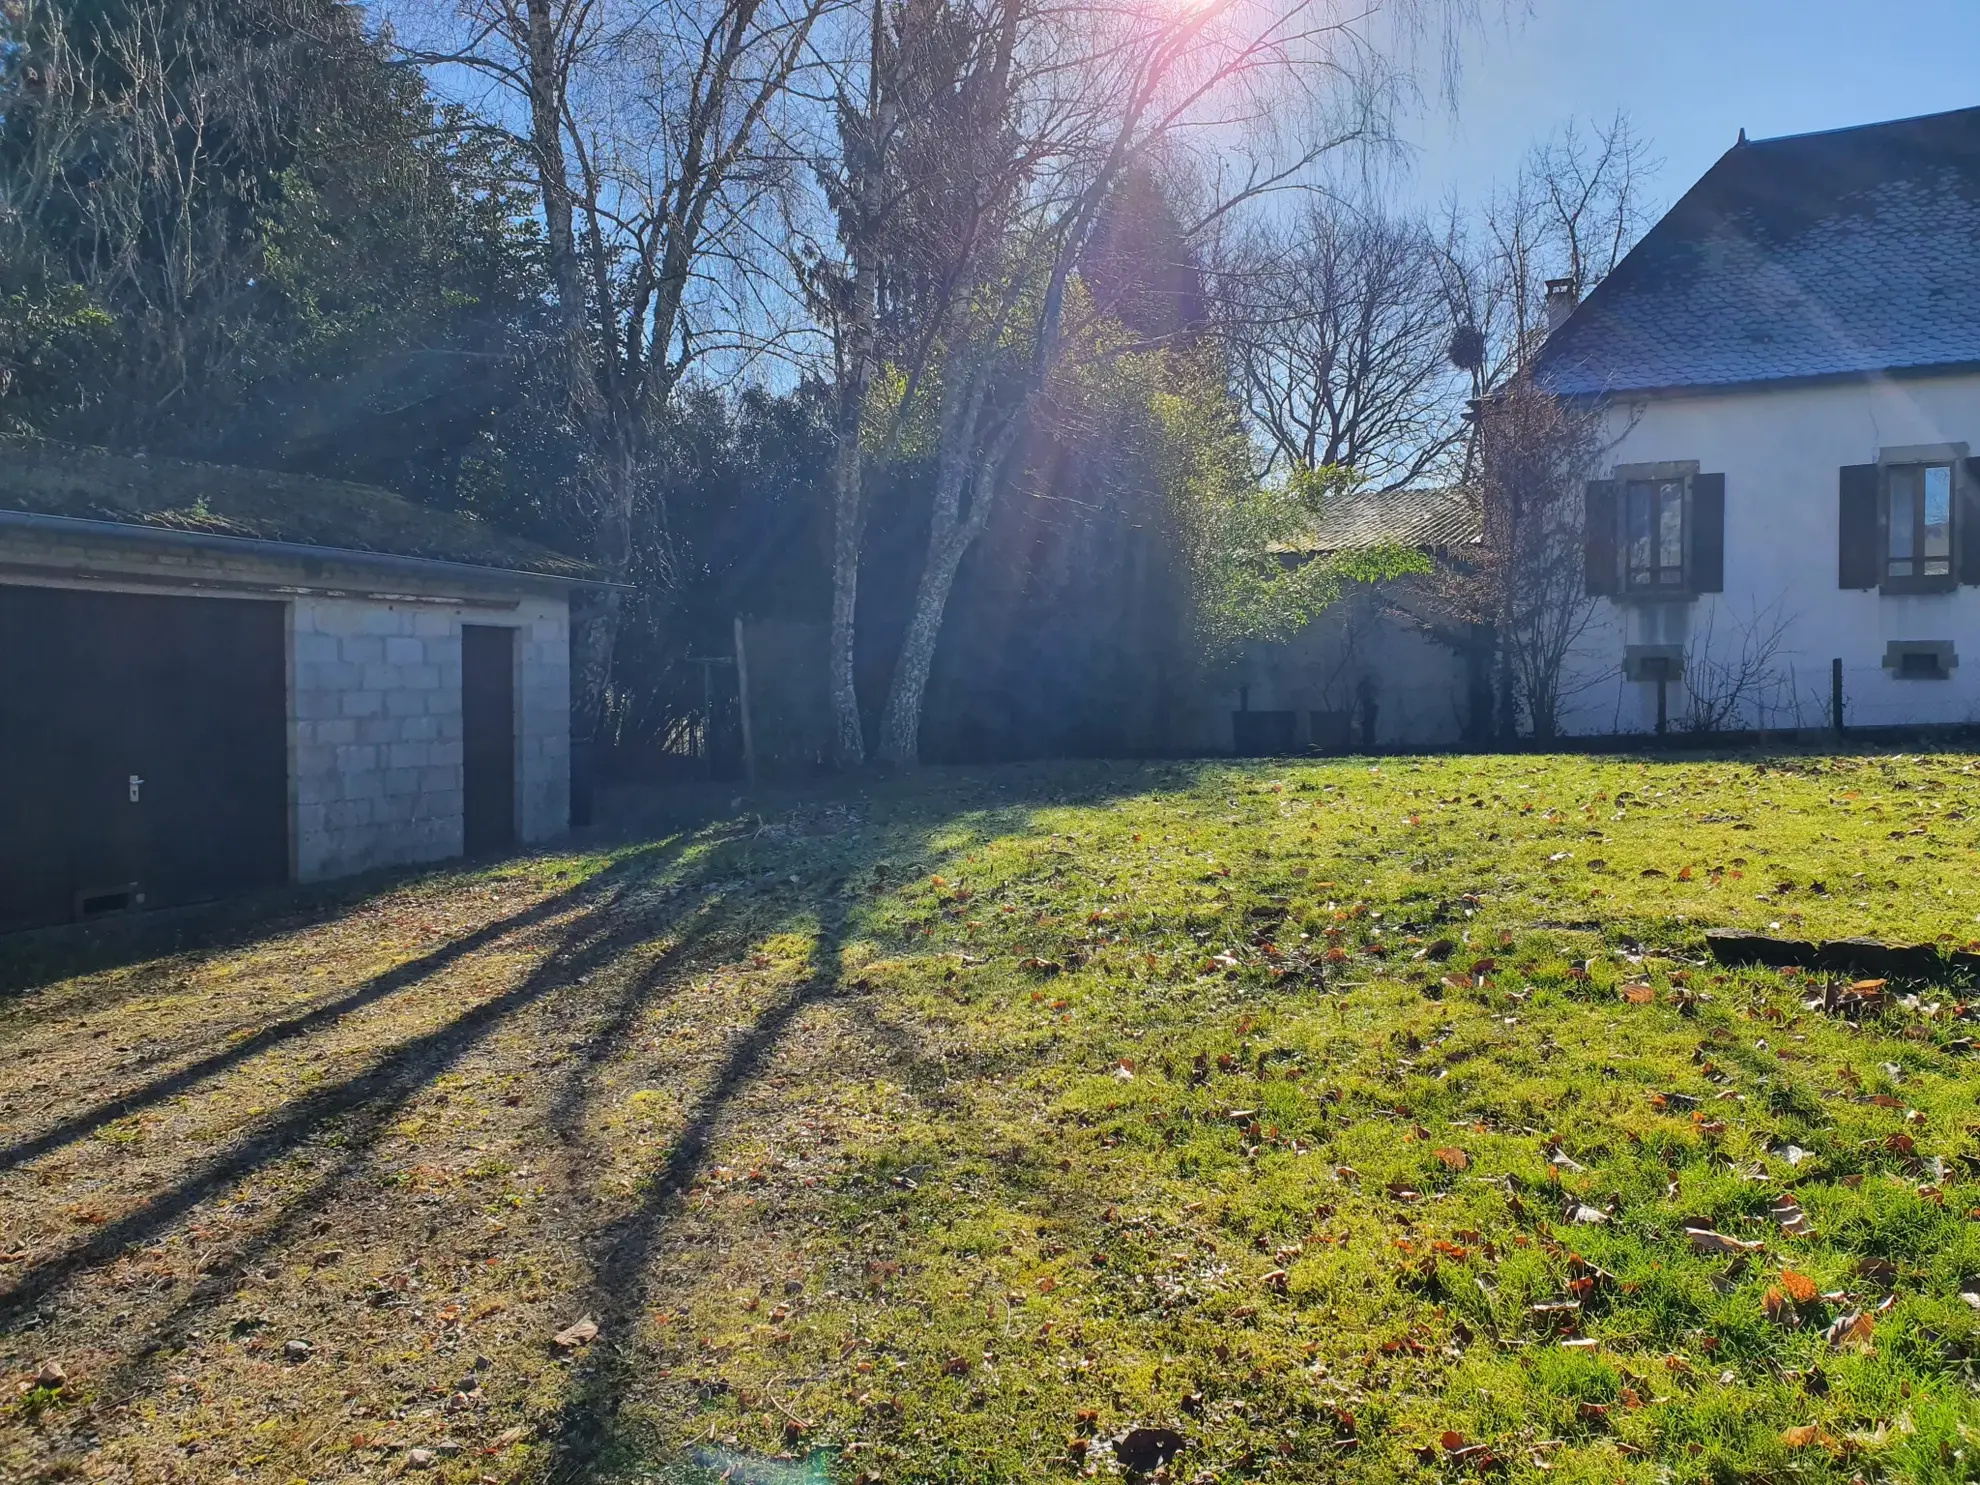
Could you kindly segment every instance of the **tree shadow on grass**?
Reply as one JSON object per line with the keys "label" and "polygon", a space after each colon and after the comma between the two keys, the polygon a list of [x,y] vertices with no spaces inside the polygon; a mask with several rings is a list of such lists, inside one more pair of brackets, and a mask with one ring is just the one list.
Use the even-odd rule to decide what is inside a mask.
{"label": "tree shadow on grass", "polygon": [[[301,1225],[324,1210],[373,1159],[377,1146],[418,1091],[459,1060],[503,1020],[554,991],[573,986],[638,943],[682,922],[665,925],[647,921],[578,946],[568,957],[553,953],[526,983],[434,1033],[407,1044],[373,1071],[386,1074],[356,1102],[340,1100],[336,1138],[343,1152],[333,1166],[284,1203],[280,1215],[233,1255],[224,1269],[197,1282],[192,1292],[146,1329],[145,1337],[128,1351],[124,1362],[104,1379],[102,1391],[112,1400],[128,1396],[141,1384],[149,1364],[161,1351],[183,1343],[197,1318],[223,1302],[239,1288],[239,1276],[298,1236]],[[633,977],[642,998],[647,997],[689,956],[711,925],[705,914],[700,924],[686,932]],[[568,948],[584,938],[576,930],[565,940]],[[7,1320],[6,1300],[0,1300],[0,1325]],[[283,1152],[271,1149],[268,1161]]]}
{"label": "tree shadow on grass", "polygon": [[[0,1297],[0,1332],[21,1330],[83,1277],[173,1229],[201,1204],[309,1145],[339,1146],[335,1160],[280,1203],[279,1213],[235,1252],[226,1272],[206,1279],[122,1350],[126,1360],[105,1379],[104,1396],[127,1395],[140,1386],[151,1359],[236,1288],[239,1271],[296,1239],[303,1223],[363,1172],[405,1105],[521,1011],[583,983],[639,944],[678,927],[703,906],[695,930],[631,974],[592,1036],[593,1054],[579,1062],[548,1114],[553,1133],[577,1139],[595,1091],[590,1067],[636,1031],[639,1019],[669,985],[679,990],[684,957],[701,955],[717,928],[742,925],[753,936],[787,929],[820,906],[816,893],[784,887],[776,872],[742,895],[735,914],[690,897],[679,912],[639,900],[643,875],[631,864],[564,895],[575,920],[556,926],[556,943],[517,986],[382,1054],[360,1074],[302,1094],[223,1153],[189,1171],[126,1215],[31,1265]],[[853,905],[833,887],[824,901],[808,976],[773,1005],[696,1082],[684,1127],[661,1164],[641,1186],[638,1208],[596,1232],[590,1304],[605,1327],[601,1344],[577,1362],[566,1404],[550,1432],[556,1476],[566,1480],[589,1479],[619,1439],[619,1407],[636,1359],[631,1346],[653,1259],[735,1096],[763,1072],[807,1007],[839,992],[840,958]],[[935,848],[944,856],[956,842],[1037,829],[1037,808],[1100,803],[1110,786],[1155,787],[1141,770],[1123,769],[1076,786],[1052,771],[910,791],[875,812],[888,817],[830,865],[852,867]],[[302,1035],[357,1007],[327,1007],[268,1030],[258,1049]],[[129,1113],[133,1096],[156,1100],[171,1094],[148,1088],[104,1104],[83,1121]],[[701,868],[708,875],[766,864],[747,848]],[[891,1054],[933,1068],[914,1046],[874,1024],[867,1033],[893,1043]],[[44,1151],[87,1132],[77,1123],[54,1141],[39,1135]],[[460,952],[415,972],[427,979],[459,961]],[[389,995],[390,989],[368,984],[356,995]]]}
{"label": "tree shadow on grass", "polygon": [[111,1123],[175,1097],[194,1086],[286,1042],[315,1033],[379,1001],[418,984],[501,939],[570,910],[609,902],[629,877],[658,868],[672,852],[657,848],[635,855],[576,886],[493,922],[376,976],[344,996],[302,1014],[267,1025],[239,1041],[140,1086],[62,1120],[38,1134],[0,1147],[0,1173],[87,1137]]}
{"label": "tree shadow on grass", "polygon": [[[657,925],[647,918],[613,924],[612,913],[628,883],[622,880],[592,904],[520,984],[428,1032],[398,1045],[361,1073],[293,1100],[279,1116],[244,1137],[233,1149],[188,1174],[128,1214],[102,1226],[89,1239],[29,1266],[11,1287],[0,1293],[0,1331],[12,1328],[79,1273],[109,1261],[128,1248],[148,1242],[209,1197],[333,1129],[358,1147],[374,1141],[397,1109],[517,1011],[576,984],[631,946],[654,935]],[[360,1121],[356,1136],[343,1127],[354,1115]]]}
{"label": "tree shadow on grass", "polygon": [[687,1110],[687,1118],[663,1162],[647,1175],[640,1204],[600,1232],[590,1292],[582,1302],[599,1322],[601,1341],[575,1364],[564,1404],[549,1432],[553,1455],[549,1478],[560,1484],[593,1481],[616,1445],[618,1410],[634,1379],[636,1361],[632,1343],[647,1296],[649,1265],[671,1219],[676,1215],[706,1157],[711,1139],[733,1099],[769,1065],[784,1034],[809,1006],[839,993],[846,920],[842,911],[823,916],[814,941],[810,974],[738,1039]]}
{"label": "tree shadow on grass", "polygon": [[[590,1292],[576,1301],[599,1321],[601,1340],[576,1363],[560,1415],[549,1431],[553,1452],[552,1481],[591,1481],[619,1446],[617,1419],[636,1364],[631,1341],[645,1303],[650,1263],[706,1160],[709,1145],[729,1108],[746,1087],[768,1068],[786,1034],[809,1007],[842,994],[842,952],[860,911],[844,900],[827,900],[819,914],[808,977],[762,1014],[733,1045],[688,1108],[686,1121],[661,1164],[646,1175],[639,1205],[599,1233]],[[1097,763],[919,775],[889,802],[914,822],[895,821],[842,866],[855,873],[886,859],[924,852],[945,832],[979,842],[1037,830],[1040,808],[1093,806],[1120,795],[1194,782],[1197,766]],[[861,1007],[853,1018],[911,1079],[918,1096],[936,1107],[954,1105],[942,1088],[950,1074],[911,1031]],[[579,1138],[587,1092],[574,1084],[560,1101],[559,1126],[569,1140]],[[609,1024],[623,1032],[643,1010],[637,989],[622,1000]]]}

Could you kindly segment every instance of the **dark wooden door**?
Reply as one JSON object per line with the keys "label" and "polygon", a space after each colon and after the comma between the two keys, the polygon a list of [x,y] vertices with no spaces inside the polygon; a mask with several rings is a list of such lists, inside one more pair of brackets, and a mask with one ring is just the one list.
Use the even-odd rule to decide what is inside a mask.
{"label": "dark wooden door", "polygon": [[516,733],[514,696],[515,630],[509,627],[464,625],[462,631],[462,667],[464,846],[467,855],[476,856],[511,849],[516,841],[515,784]]}
{"label": "dark wooden door", "polygon": [[103,910],[191,901],[285,880],[288,873],[285,621],[282,604],[0,586],[0,927],[57,922]]}

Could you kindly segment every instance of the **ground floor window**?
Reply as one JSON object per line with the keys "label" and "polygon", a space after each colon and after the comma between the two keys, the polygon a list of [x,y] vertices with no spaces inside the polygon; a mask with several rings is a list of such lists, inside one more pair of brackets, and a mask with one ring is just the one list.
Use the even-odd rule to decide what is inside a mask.
{"label": "ground floor window", "polygon": [[1685,483],[1682,479],[1630,481],[1626,486],[1627,584],[1629,591],[1684,588],[1685,529]]}
{"label": "ground floor window", "polygon": [[1952,540],[1953,472],[1950,464],[1923,464],[1892,467],[1888,476],[1885,578],[1897,581],[1952,578]]}

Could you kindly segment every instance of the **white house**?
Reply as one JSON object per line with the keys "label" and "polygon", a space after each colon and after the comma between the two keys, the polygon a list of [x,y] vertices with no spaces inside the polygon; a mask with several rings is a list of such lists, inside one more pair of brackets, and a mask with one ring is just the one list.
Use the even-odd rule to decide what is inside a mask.
{"label": "white house", "polygon": [[1608,445],[1586,500],[1586,580],[1596,611],[1571,663],[1562,728],[1580,734],[1653,730],[1661,700],[1673,727],[1717,712],[1730,727],[1818,727],[1831,723],[1838,669],[1843,720],[1852,726],[1980,723],[1980,290],[1980,108],[1767,142],[1740,139],[1549,337],[1536,364],[1541,386],[1600,408]]}
{"label": "white house", "polygon": [[458,516],[413,505],[379,489],[244,470],[46,447],[0,447],[0,929],[195,900],[254,887],[501,849],[559,834],[569,825],[570,595],[595,581],[582,563]]}

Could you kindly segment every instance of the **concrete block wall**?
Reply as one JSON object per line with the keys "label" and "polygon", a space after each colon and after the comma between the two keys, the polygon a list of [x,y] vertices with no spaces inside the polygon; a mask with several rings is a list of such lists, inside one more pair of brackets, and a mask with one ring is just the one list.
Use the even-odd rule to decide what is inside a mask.
{"label": "concrete block wall", "polygon": [[292,604],[292,787],[295,873],[299,880],[317,880],[381,866],[439,860],[461,854],[463,841],[461,624],[509,625],[517,628],[517,825],[523,841],[541,840],[561,833],[568,823],[569,656],[567,603],[559,598],[529,597],[511,611],[338,597],[298,596]]}
{"label": "concrete block wall", "polygon": [[517,817],[519,838],[528,843],[560,836],[569,826],[571,674],[568,605],[566,600],[525,599],[517,611],[517,701],[518,723],[517,771],[518,787]]}

